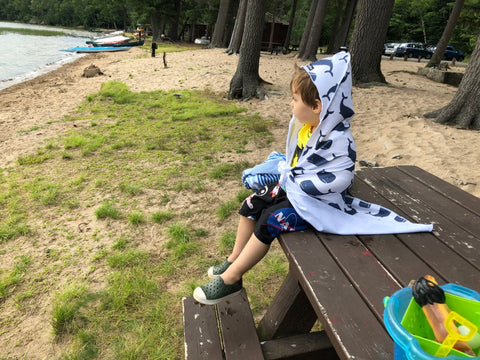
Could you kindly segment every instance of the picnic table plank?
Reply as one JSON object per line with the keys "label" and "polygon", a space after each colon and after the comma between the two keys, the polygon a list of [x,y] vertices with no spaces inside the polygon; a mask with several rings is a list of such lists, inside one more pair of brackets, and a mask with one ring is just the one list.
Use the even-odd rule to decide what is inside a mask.
{"label": "picnic table plank", "polygon": [[[355,349],[355,358],[360,359],[393,359],[393,348],[390,337],[386,332],[382,323],[369,308],[338,265],[333,259],[314,233],[310,231],[300,233],[286,233],[281,236],[280,243],[290,261],[298,264],[292,270],[304,289],[322,325],[341,359],[348,359],[352,357],[350,353],[351,349]],[[362,337],[368,328],[368,337],[375,339],[374,345],[367,347],[363,346]],[[356,310],[350,312],[346,308]]]}
{"label": "picnic table plank", "polygon": [[452,201],[468,209],[476,214],[476,216],[480,217],[480,198],[474,196],[455,186],[452,186],[441,179],[418,167],[405,165],[397,168],[403,173],[413,177],[427,186],[435,190]]}
{"label": "picnic table plank", "polygon": [[382,301],[383,298],[390,295],[401,288],[401,284],[387,272],[385,267],[381,263],[364,245],[358,238],[350,236],[334,236],[327,234],[321,234],[317,233],[322,242],[358,292],[369,307],[373,311],[381,322],[384,308]]}
{"label": "picnic table plank", "polygon": [[232,297],[217,304],[217,311],[224,347],[224,351],[226,360],[244,360],[247,358],[253,360],[263,360],[264,358],[249,305],[247,295],[244,288],[238,296]]}
{"label": "picnic table plank", "polygon": [[[183,299],[184,324],[185,348],[185,359],[193,358],[209,360],[212,359],[223,359],[223,353],[221,349],[221,344],[217,324],[214,306],[200,304],[191,297]],[[191,338],[198,339],[200,341],[190,341]]]}

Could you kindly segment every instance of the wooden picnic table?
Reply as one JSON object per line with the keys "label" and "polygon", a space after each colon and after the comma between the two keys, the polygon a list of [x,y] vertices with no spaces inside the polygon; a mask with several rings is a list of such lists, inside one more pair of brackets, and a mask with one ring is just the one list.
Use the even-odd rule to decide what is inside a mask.
{"label": "wooden picnic table", "polygon": [[[410,166],[370,168],[357,170],[354,184],[351,190],[353,196],[384,206],[415,222],[434,223],[433,233],[356,236],[343,236],[327,234],[309,230],[299,233],[286,233],[280,236],[279,241],[288,259],[290,268],[289,273],[257,328],[260,341],[265,341],[293,336],[298,339],[304,338],[303,346],[301,340],[295,343],[309,351],[312,337],[311,328],[318,319],[323,330],[318,336],[315,344],[322,342],[322,349],[315,348],[316,354],[329,354],[327,358],[354,359],[358,360],[393,359],[394,344],[383,323],[384,298],[407,286],[409,282],[427,274],[433,275],[440,284],[456,283],[480,293],[480,199],[473,196],[417,167]],[[277,347],[262,347],[266,358],[282,358]]]}

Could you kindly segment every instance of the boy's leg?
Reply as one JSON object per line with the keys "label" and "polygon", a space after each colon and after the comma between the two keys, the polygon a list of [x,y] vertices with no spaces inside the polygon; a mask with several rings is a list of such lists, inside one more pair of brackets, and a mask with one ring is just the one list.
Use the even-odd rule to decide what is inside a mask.
{"label": "boy's leg", "polygon": [[227,259],[231,263],[235,261],[238,257],[251,237],[253,233],[256,223],[257,222],[244,216],[240,215],[236,236],[234,247],[231,254]]}
{"label": "boy's leg", "polygon": [[250,238],[240,253],[235,260],[221,276],[225,284],[229,285],[238,282],[242,278],[243,274],[249,270],[261,260],[266,254],[271,246],[261,242],[253,233]]}
{"label": "boy's leg", "polygon": [[240,254],[252,235],[256,224],[256,221],[241,215],[239,220],[234,247],[231,254],[226,259],[224,262],[218,265],[210,267],[207,272],[208,276],[213,279],[223,273],[237,258]]}
{"label": "boy's leg", "polygon": [[244,247],[240,254],[232,264],[219,276],[210,282],[202,286],[198,287],[194,290],[193,297],[202,304],[213,305],[219,302],[237,294],[243,289],[242,279],[242,275],[260,261],[266,254],[270,246],[262,242],[253,234],[250,239]]}

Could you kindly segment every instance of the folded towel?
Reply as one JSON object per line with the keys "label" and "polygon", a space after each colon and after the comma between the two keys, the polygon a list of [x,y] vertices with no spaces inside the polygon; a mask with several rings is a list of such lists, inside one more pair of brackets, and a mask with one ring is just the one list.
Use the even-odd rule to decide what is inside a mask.
{"label": "folded towel", "polygon": [[285,161],[286,157],[284,154],[277,152],[272,152],[264,162],[255,166],[255,167],[244,170],[242,174],[242,181],[245,187],[248,189],[258,190],[268,185],[279,181],[280,177],[279,165],[283,165]]}

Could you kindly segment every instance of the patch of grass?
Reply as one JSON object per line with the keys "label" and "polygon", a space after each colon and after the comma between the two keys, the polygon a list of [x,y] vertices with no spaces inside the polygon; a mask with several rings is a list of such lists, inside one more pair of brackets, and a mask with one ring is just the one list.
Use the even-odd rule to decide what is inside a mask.
{"label": "patch of grass", "polygon": [[245,198],[251,194],[251,191],[246,189],[241,189],[234,198],[223,203],[218,207],[216,211],[217,217],[221,220],[228,218],[231,214],[237,211],[240,207]]}
{"label": "patch of grass", "polygon": [[127,183],[126,182],[122,182],[119,186],[121,192],[125,193],[131,196],[135,196],[142,193],[142,189],[140,185]]}
{"label": "patch of grass", "polygon": [[178,223],[171,226],[166,230],[170,238],[166,245],[167,249],[170,249],[174,258],[176,259],[180,259],[192,254],[198,249],[198,244],[193,241],[192,231],[184,225]]}
{"label": "patch of grass", "polygon": [[236,233],[234,232],[229,232],[222,234],[222,235],[220,239],[220,253],[225,255],[226,254],[230,254],[233,249],[233,247],[235,243],[236,237]]}
{"label": "patch of grass", "polygon": [[132,211],[128,216],[128,220],[130,224],[134,226],[138,226],[146,222],[145,217],[143,213],[138,211]]}
{"label": "patch of grass", "polygon": [[117,252],[108,257],[107,262],[110,267],[115,268],[120,268],[142,266],[148,258],[148,253],[142,251],[132,250],[128,250],[123,252]]}
{"label": "patch of grass", "polygon": [[95,214],[98,219],[105,219],[107,218],[118,219],[122,218],[122,214],[120,210],[112,203],[109,201],[104,201],[101,206],[95,210]]}
{"label": "patch of grass", "polygon": [[112,248],[115,250],[122,250],[126,249],[127,245],[128,245],[129,241],[125,236],[121,236],[121,237],[117,239],[117,241],[113,244]]}
{"label": "patch of grass", "polygon": [[31,259],[29,257],[22,255],[15,264],[13,269],[8,273],[6,275],[2,275],[2,273],[0,270],[0,300],[1,300],[7,297],[9,293],[9,289],[20,283],[23,279],[25,274],[29,267],[31,263]]}
{"label": "patch of grass", "polygon": [[65,32],[61,31],[50,30],[25,28],[16,28],[4,27],[0,27],[0,34],[11,33],[16,33],[24,35],[46,36],[63,36],[67,35]]}
{"label": "patch of grass", "polygon": [[61,199],[61,185],[54,183],[48,182],[42,177],[38,177],[26,185],[26,187],[30,192],[32,198],[37,201],[44,205],[58,205]]}
{"label": "patch of grass", "polygon": [[51,154],[47,154],[43,153],[45,154],[29,155],[24,156],[18,158],[17,161],[19,165],[24,165],[22,166],[29,165],[40,164],[46,161],[47,160],[52,158]]}
{"label": "patch of grass", "polygon": [[53,308],[51,322],[53,333],[57,338],[73,331],[75,327],[74,321],[79,319],[81,306],[84,305],[88,298],[86,288],[84,285],[78,285],[70,285],[67,289],[62,292],[57,294],[53,304]]}
{"label": "patch of grass", "polygon": [[222,164],[216,167],[209,172],[209,177],[213,179],[240,179],[243,170],[252,166],[246,161],[242,161],[242,162],[230,164]]}
{"label": "patch of grass", "polygon": [[173,219],[175,215],[174,214],[173,212],[169,211],[158,211],[152,214],[152,219],[155,223],[160,224],[162,224],[169,220]]}
{"label": "patch of grass", "polygon": [[31,230],[30,226],[26,223],[22,217],[16,216],[17,217],[12,217],[5,219],[0,219],[0,244],[9,240],[15,239],[20,236],[24,236],[30,234]]}
{"label": "patch of grass", "polygon": [[109,81],[102,84],[99,94],[102,97],[111,99],[114,103],[121,104],[135,103],[137,100],[139,94],[132,92],[128,89],[127,85],[121,82]]}

